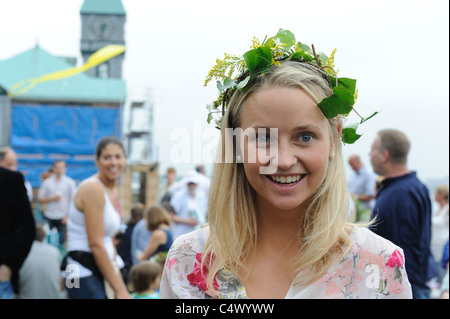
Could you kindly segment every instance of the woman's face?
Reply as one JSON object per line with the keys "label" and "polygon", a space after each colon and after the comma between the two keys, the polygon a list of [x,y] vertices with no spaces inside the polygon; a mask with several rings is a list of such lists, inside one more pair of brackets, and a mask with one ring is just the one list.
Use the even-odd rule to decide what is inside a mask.
{"label": "woman's face", "polygon": [[257,204],[261,207],[270,207],[280,210],[296,210],[310,198],[322,184],[327,174],[329,159],[332,147],[328,121],[314,101],[302,89],[288,88],[268,88],[250,95],[244,103],[241,118],[241,127],[244,132],[255,132],[254,136],[248,133],[247,138],[241,139],[241,152],[244,156],[244,169],[249,182],[256,192],[257,196]]}
{"label": "woman's face", "polygon": [[119,178],[125,168],[126,164],[126,158],[124,153],[122,149],[119,145],[113,143],[109,143],[101,152],[100,157],[96,159],[96,163],[99,170],[99,174],[106,179],[111,180],[115,180]]}

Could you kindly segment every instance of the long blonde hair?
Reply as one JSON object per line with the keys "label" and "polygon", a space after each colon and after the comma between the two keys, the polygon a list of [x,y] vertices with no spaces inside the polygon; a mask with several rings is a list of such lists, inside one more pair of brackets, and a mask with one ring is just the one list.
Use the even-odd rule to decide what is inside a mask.
{"label": "long blonde hair", "polygon": [[[284,62],[280,67],[275,66],[267,73],[257,79],[242,91],[237,90],[230,102],[222,122],[221,138],[212,177],[208,205],[208,218],[210,234],[205,246],[203,263],[209,267],[207,278],[207,287],[213,291],[213,279],[222,266],[236,274],[246,269],[243,262],[256,248],[257,229],[255,199],[255,192],[246,177],[243,165],[236,162],[236,151],[233,155],[234,162],[226,161],[226,144],[233,141],[225,141],[230,136],[224,133],[226,129],[240,127],[240,115],[244,106],[245,99],[253,93],[271,87],[289,87],[302,89],[317,103],[333,92],[317,67],[305,63],[293,62]],[[292,259],[293,279],[298,279],[298,283],[309,284],[323,275],[336,259],[350,247],[351,240],[344,228],[348,211],[348,192],[346,186],[346,177],[339,133],[340,118],[336,117],[328,121],[331,141],[335,155],[330,161],[327,175],[323,183],[309,200],[309,204],[298,230],[297,238],[301,244],[301,251]],[[301,272],[302,276],[296,276]]]}

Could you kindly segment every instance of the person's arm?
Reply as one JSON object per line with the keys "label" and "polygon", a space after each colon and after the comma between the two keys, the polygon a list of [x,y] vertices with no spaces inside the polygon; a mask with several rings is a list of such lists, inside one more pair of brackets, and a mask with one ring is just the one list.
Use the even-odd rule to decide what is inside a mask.
{"label": "person's arm", "polygon": [[56,195],[52,196],[47,193],[49,193],[48,190],[47,183],[44,182],[39,190],[38,197],[38,202],[42,204],[43,204],[54,201],[58,201],[61,199],[61,195]]}
{"label": "person's arm", "polygon": [[195,226],[198,224],[198,220],[195,217],[185,218],[180,217],[175,214],[172,213],[170,214],[172,222],[184,224],[191,226]]}
{"label": "person's arm", "polygon": [[142,253],[137,255],[136,258],[140,261],[146,260],[156,251],[159,246],[165,244],[167,241],[167,235],[163,230],[159,229],[158,229],[154,231],[153,230],[151,238],[148,244],[145,249]]}
{"label": "person's arm", "polygon": [[82,210],[85,215],[86,231],[87,231],[89,247],[91,250],[99,269],[114,291],[116,299],[131,298],[120,273],[116,272],[113,267],[103,243],[104,231],[104,224],[103,220],[104,216],[103,212],[105,203],[104,192],[102,185],[95,183],[86,183],[79,192],[80,198],[76,201],[82,204]]}

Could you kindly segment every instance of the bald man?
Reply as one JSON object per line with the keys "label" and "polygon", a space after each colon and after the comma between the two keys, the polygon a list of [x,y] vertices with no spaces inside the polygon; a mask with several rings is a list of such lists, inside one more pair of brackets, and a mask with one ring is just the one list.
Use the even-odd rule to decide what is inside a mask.
{"label": "bald man", "polygon": [[359,155],[354,154],[349,157],[348,162],[354,173],[350,178],[348,183],[348,187],[349,191],[356,199],[361,201],[362,205],[367,209],[372,209],[374,204],[376,181],[376,176],[364,166],[361,159]]}

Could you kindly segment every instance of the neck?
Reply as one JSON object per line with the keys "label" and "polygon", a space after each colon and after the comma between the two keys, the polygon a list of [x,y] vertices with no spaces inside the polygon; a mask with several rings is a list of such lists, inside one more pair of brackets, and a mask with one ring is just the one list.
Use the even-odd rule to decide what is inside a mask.
{"label": "neck", "polygon": [[450,202],[447,201],[449,200],[441,199],[443,200],[439,200],[438,202],[440,206],[441,209]]}
{"label": "neck", "polygon": [[257,217],[258,237],[258,241],[260,240],[266,242],[267,244],[285,246],[291,244],[298,233],[299,227],[302,217],[302,210],[298,209],[287,211],[282,211],[266,204],[257,205]]}
{"label": "neck", "polygon": [[104,178],[104,177],[97,174],[97,177],[102,183],[105,187],[111,190],[114,190],[115,186],[115,180],[112,181]]}
{"label": "neck", "polygon": [[385,172],[385,174],[383,174],[385,178],[393,178],[403,176],[410,173],[411,172],[406,165],[391,165]]}

